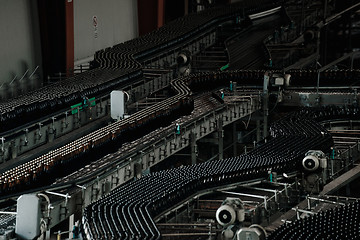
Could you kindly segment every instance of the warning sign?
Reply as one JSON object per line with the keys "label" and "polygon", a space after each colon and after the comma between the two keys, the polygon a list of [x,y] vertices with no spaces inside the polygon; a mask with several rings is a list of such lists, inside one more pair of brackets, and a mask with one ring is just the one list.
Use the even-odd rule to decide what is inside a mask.
{"label": "warning sign", "polygon": [[98,21],[97,16],[93,16],[92,20],[94,28],[95,27],[97,27],[98,23]]}
{"label": "warning sign", "polygon": [[94,28],[94,38],[96,39],[98,36],[98,28],[97,30],[98,24],[98,20],[96,15],[95,14],[92,18],[92,24]]}

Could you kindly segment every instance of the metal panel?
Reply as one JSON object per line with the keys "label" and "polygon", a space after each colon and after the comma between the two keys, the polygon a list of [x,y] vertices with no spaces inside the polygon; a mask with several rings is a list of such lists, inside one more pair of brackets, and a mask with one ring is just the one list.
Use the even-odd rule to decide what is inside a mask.
{"label": "metal panel", "polygon": [[324,106],[335,105],[340,106],[349,105],[353,105],[357,104],[359,98],[358,93],[354,91],[353,93],[349,92],[334,91],[334,89],[328,89],[330,90],[321,91],[319,92],[302,90],[304,91],[285,91],[283,94],[283,101],[280,105],[289,106],[304,106],[309,107]]}
{"label": "metal panel", "polygon": [[25,78],[19,83],[15,79],[9,88],[9,92],[4,91],[16,74],[19,80],[28,68],[29,69],[28,76],[34,70],[36,66],[41,64],[41,59],[39,25],[38,16],[36,7],[37,1],[15,0],[17,1],[6,0],[1,2],[0,15],[0,28],[1,32],[0,36],[1,50],[0,86],[0,99],[13,90],[13,88],[25,90],[31,89],[29,80]]}
{"label": "metal panel", "polygon": [[23,239],[33,239],[40,234],[40,218],[41,214],[40,207],[40,199],[34,194],[27,194],[19,197],[17,201],[17,206],[16,229],[15,231],[18,236]]}
{"label": "metal panel", "polygon": [[111,109],[111,118],[117,120],[123,118],[125,111],[124,96],[124,92],[122,91],[116,90],[118,91],[112,91],[110,95]]}
{"label": "metal panel", "polygon": [[[137,1],[129,0],[120,0],[122,1],[110,0],[105,2],[98,0],[76,0],[74,3],[74,57],[75,61],[81,60],[93,55],[97,51],[134,38],[138,35],[137,24]],[[95,15],[98,23],[94,25],[93,20]]]}

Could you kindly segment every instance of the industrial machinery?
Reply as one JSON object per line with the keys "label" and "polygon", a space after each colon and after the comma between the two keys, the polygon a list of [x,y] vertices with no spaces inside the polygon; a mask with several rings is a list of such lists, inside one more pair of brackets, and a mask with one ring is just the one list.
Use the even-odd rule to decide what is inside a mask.
{"label": "industrial machinery", "polygon": [[302,161],[302,165],[306,172],[304,175],[304,180],[303,184],[307,192],[313,192],[318,193],[322,190],[323,186],[327,181],[327,160],[328,162],[326,155],[321,151],[319,151],[309,150],[305,155],[304,159]]}
{"label": "industrial machinery", "polygon": [[258,240],[264,240],[266,236],[266,232],[263,227],[257,224],[252,224],[251,226],[247,227],[244,226],[243,223],[245,219],[245,211],[244,206],[241,200],[237,198],[226,198],[222,204],[222,205],[216,212],[216,220],[224,229],[221,234],[223,240],[243,240],[247,239]]}
{"label": "industrial machinery", "polygon": [[181,76],[186,76],[190,74],[191,70],[191,52],[187,50],[183,50],[181,51],[180,51],[177,57],[178,71],[178,75]]}
{"label": "industrial machinery", "polygon": [[[318,64],[321,36],[327,36],[323,27],[340,17],[336,14],[329,18],[335,5],[330,1],[326,12],[320,11],[317,4],[306,3],[261,0],[257,1],[246,0],[223,8],[214,8],[181,18],[147,35],[96,53],[89,71],[19,97],[0,102],[0,160],[7,167],[1,168],[0,181],[1,203],[6,206],[0,214],[0,237],[8,238],[16,233],[18,238],[47,239],[56,232],[59,238],[79,220],[81,236],[85,239],[192,239],[256,240],[273,239],[327,239],[359,239],[359,201],[357,196],[351,197],[352,181],[360,171],[356,163],[360,155],[360,125],[357,120],[360,116],[358,86],[360,71],[353,68],[338,70]],[[208,71],[194,67],[195,58],[199,61],[216,67],[217,71]],[[354,15],[360,4],[356,4],[350,8],[342,10]],[[26,225],[27,214],[31,215],[32,224]]]}
{"label": "industrial machinery", "polygon": [[240,199],[234,198],[229,198],[225,199],[222,205],[216,212],[216,217],[217,221],[221,226],[226,227],[235,224],[235,221],[237,224],[244,221],[245,217],[244,207]]}

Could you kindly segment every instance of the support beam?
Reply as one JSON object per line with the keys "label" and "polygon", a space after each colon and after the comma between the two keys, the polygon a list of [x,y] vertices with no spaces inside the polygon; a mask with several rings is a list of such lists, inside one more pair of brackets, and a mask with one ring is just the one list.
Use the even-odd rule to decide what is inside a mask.
{"label": "support beam", "polygon": [[257,120],[256,123],[256,139],[258,143],[261,139],[261,133],[260,124],[260,120]]}
{"label": "support beam", "polygon": [[234,122],[232,127],[233,135],[233,156],[237,156],[237,130],[236,126],[237,126],[236,122]]}
{"label": "support beam", "polygon": [[191,163],[192,165],[197,163],[197,149],[196,140],[196,136],[194,132],[191,132],[189,135],[190,142],[191,156]]}
{"label": "support beam", "polygon": [[157,15],[158,9],[158,5],[157,0],[137,0],[137,7],[138,13],[137,11],[138,19],[138,23],[139,35],[141,36],[146,34],[156,29],[158,25],[158,19]]}
{"label": "support beam", "polygon": [[74,225],[74,214],[72,214],[71,216],[70,214],[69,221],[69,239],[73,239],[73,235],[72,232]]}
{"label": "support beam", "polygon": [[189,11],[189,0],[184,0],[184,7],[185,5],[184,10],[184,15],[188,15]]}
{"label": "support beam", "polygon": [[73,75],[74,65],[74,19],[73,2],[72,0],[68,0],[66,1],[65,2],[65,23],[66,43],[66,76],[68,77]]}
{"label": "support beam", "polygon": [[264,120],[263,125],[263,138],[265,139],[267,137],[268,133],[268,111],[269,113],[268,108],[268,94],[267,94],[264,96],[263,103],[264,104],[263,107]]}
{"label": "support beam", "polygon": [[267,137],[268,131],[268,116],[269,112],[268,105],[268,100],[269,96],[268,89],[270,77],[268,72],[267,71],[264,75],[263,96],[262,94],[263,106],[263,137],[264,139]]}
{"label": "support beam", "polygon": [[331,182],[324,186],[323,190],[320,194],[320,196],[325,195],[333,194],[334,193],[341,188],[344,187],[354,180],[360,176],[360,165],[357,166],[351,169],[342,175]]}
{"label": "support beam", "polygon": [[157,22],[157,27],[159,28],[163,26],[164,24],[164,20],[165,12],[164,7],[165,9],[165,4],[164,0],[158,0],[158,12],[157,17],[158,15]]}
{"label": "support beam", "polygon": [[222,118],[219,118],[217,123],[219,124],[217,124],[218,130],[217,128],[218,132],[218,152],[219,160],[223,159],[224,158],[223,153],[224,149],[223,136],[224,138],[223,134],[224,136],[223,127],[223,122]]}

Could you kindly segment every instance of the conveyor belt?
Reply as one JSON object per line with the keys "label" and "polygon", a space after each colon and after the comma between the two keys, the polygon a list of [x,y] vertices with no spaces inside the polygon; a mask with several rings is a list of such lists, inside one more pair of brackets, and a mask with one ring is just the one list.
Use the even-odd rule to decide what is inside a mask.
{"label": "conveyor belt", "polygon": [[85,96],[90,97],[104,95],[113,89],[125,86],[134,81],[142,77],[142,64],[148,59],[158,55],[165,54],[171,49],[184,46],[202,34],[210,31],[214,31],[218,25],[225,21],[233,19],[239,16],[245,12],[249,14],[275,7],[280,5],[282,1],[256,0],[257,1],[245,0],[235,4],[226,7],[210,9],[197,14],[190,14],[174,21],[157,30],[146,35],[114,46],[97,52],[95,55],[92,65],[96,68],[76,76],[15,98],[4,101],[0,103],[0,132],[8,131],[16,127],[65,108],[82,101]]}
{"label": "conveyor belt", "polygon": [[330,106],[314,108],[306,107],[301,108],[297,113],[296,111],[296,115],[301,116],[305,116],[308,118],[315,119],[320,122],[323,121],[330,119],[346,119],[348,120],[355,119],[359,120],[360,110],[359,106],[349,105],[347,106],[342,107],[336,106]]}
{"label": "conveyor belt", "polygon": [[42,174],[49,173],[57,167],[59,171],[59,166],[64,165],[86,153],[91,153],[97,156],[106,148],[112,147],[116,149],[123,143],[133,138],[138,137],[139,133],[145,132],[147,128],[151,129],[148,124],[157,125],[167,121],[169,119],[189,113],[193,109],[193,104],[192,100],[188,98],[190,94],[190,90],[184,82],[185,79],[179,78],[171,83],[173,89],[177,94],[157,104],[138,112],[123,120],[114,123],[93,132],[48,153],[32,160],[13,169],[8,170],[1,174],[0,179],[0,191],[5,192],[11,192],[25,189],[22,188],[28,188],[30,183],[34,185],[40,182]]}
{"label": "conveyor belt", "polygon": [[[227,7],[210,9],[198,14],[191,14],[177,20],[151,33],[136,39],[97,52],[93,63],[94,69],[81,74],[15,98],[0,102],[0,132],[10,132],[15,128],[46,116],[51,117],[54,113],[68,108],[72,105],[81,102],[84,97],[102,96],[114,89],[124,87],[137,80],[143,76],[142,68],[147,59],[166,54],[171,49],[178,48],[191,42],[202,34],[211,30],[214,31],[219,24],[237,17],[246,17],[242,14],[250,14],[280,6],[282,1],[259,0],[255,1],[245,0]],[[359,70],[336,73],[329,71],[321,74],[321,84],[337,86],[343,84],[351,85],[359,79]],[[246,48],[246,54],[239,54],[233,58],[236,66],[236,59],[251,59],[249,55],[256,58],[247,63],[240,63],[239,67],[260,66],[258,61],[261,54],[254,54],[250,49],[255,50],[251,39],[238,43]],[[317,77],[316,72],[306,71],[294,71],[293,85],[315,85]],[[269,33],[267,29],[262,32],[258,32],[262,37]],[[258,37],[255,33],[254,39]]]}
{"label": "conveyor belt", "polygon": [[[115,153],[109,154],[100,159],[73,173],[63,178],[57,180],[54,184],[59,184],[66,183],[70,181],[78,180],[86,178],[90,179],[90,178],[96,172],[102,169],[101,168],[106,166],[108,169],[111,165],[115,168],[118,164],[116,160],[122,157],[123,155],[141,148],[152,144],[160,139],[158,138],[166,137],[169,133],[173,133],[174,129],[175,123],[164,127],[160,129],[157,129],[146,135],[130,143],[123,144],[123,146],[117,151]],[[220,102],[213,98],[211,93],[205,93],[194,98],[194,109],[190,115],[183,116],[175,121],[181,125],[191,121],[195,118],[201,116],[209,111],[222,105]]]}
{"label": "conveyor belt", "polygon": [[238,69],[260,69],[265,68],[265,63],[268,63],[267,55],[264,47],[263,42],[266,38],[274,32],[274,30],[278,28],[283,24],[279,15],[273,15],[254,21],[252,25],[247,31],[240,33],[238,37],[233,37],[227,41],[226,48],[228,52],[229,58],[229,70]]}
{"label": "conveyor belt", "polygon": [[271,127],[272,138],[266,143],[248,154],[229,159],[215,161],[163,171],[147,175],[138,180],[130,182],[113,191],[108,195],[87,207],[84,212],[83,221],[85,232],[88,239],[159,239],[160,235],[154,223],[152,218],[171,206],[204,189],[266,176],[269,170],[280,172],[291,171],[298,168],[300,160],[309,149],[317,149],[327,152],[332,144],[331,136],[317,123],[310,119],[294,116],[278,122]]}
{"label": "conveyor belt", "polygon": [[[228,80],[237,81],[239,85],[245,85],[249,84],[256,85],[261,85],[264,71],[240,70],[235,71],[208,73],[197,73],[187,77],[177,79],[171,83],[173,88],[178,94],[151,107],[143,110],[122,121],[117,122],[93,132],[62,147],[54,150],[31,161],[2,173],[0,177],[0,190],[4,192],[8,191],[12,192],[22,190],[23,187],[29,188],[31,182],[33,187],[43,179],[45,183],[49,184],[48,179],[43,173],[50,173],[53,168],[59,170],[61,165],[64,166],[71,163],[79,163],[81,167],[80,161],[72,161],[75,159],[86,156],[90,159],[100,158],[104,155],[97,154],[102,151],[107,152],[106,148],[112,148],[114,152],[120,147],[122,143],[138,138],[151,129],[155,129],[154,121],[160,124],[168,119],[174,119],[184,114],[189,113],[192,109],[192,101],[189,97],[190,91],[189,86],[193,91],[211,89],[220,86],[228,85]],[[354,114],[355,110],[351,111],[341,109],[338,111],[345,111]],[[294,71],[295,75],[302,72],[298,71]],[[149,128],[150,124],[154,127]],[[60,175],[53,177],[62,177]],[[22,186],[19,190],[18,186]],[[92,156],[85,155],[89,154]]]}
{"label": "conveyor belt", "polygon": [[318,239],[360,239],[360,201],[348,205],[326,210],[326,211],[289,223],[284,224],[273,232],[267,239],[270,240],[284,240],[293,239],[302,240],[309,239],[313,240]]}
{"label": "conveyor belt", "polygon": [[[327,70],[320,73],[320,86],[358,86],[360,82],[359,83],[360,77],[360,69],[355,69],[351,70],[347,69],[348,70]],[[291,75],[291,81],[290,86],[316,86],[318,76],[318,72],[315,70],[293,70],[289,72]]]}
{"label": "conveyor belt", "polygon": [[[172,88],[176,95],[150,107],[140,111],[121,121],[116,122],[84,136],[61,147],[53,150],[30,161],[8,170],[1,173],[0,178],[0,190],[3,195],[26,190],[40,186],[51,184],[53,179],[62,177],[64,174],[68,174],[70,170],[74,171],[93,160],[98,160],[108,153],[115,152],[120,148],[122,144],[138,138],[162,125],[167,125],[173,120],[179,117],[190,113],[193,108],[193,101],[191,98],[189,86],[193,90],[201,89],[203,91],[208,88],[212,89],[219,86],[228,85],[228,79],[237,80],[240,84],[245,85],[248,81],[249,76],[260,76],[261,72],[257,71],[235,71],[233,72],[197,73],[187,77],[179,78],[171,82]],[[261,83],[257,77],[257,82]]]}

